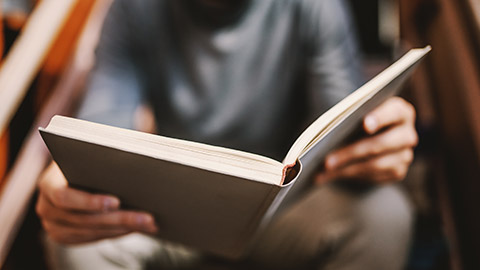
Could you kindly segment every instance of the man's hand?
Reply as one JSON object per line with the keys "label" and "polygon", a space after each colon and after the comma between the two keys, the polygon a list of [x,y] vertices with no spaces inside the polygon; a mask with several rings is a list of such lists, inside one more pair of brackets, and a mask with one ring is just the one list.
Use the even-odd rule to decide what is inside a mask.
{"label": "man's hand", "polygon": [[39,185],[40,190],[36,208],[37,213],[41,219],[42,225],[52,239],[60,243],[67,244],[77,244],[124,235],[135,231],[147,233],[155,233],[157,229],[153,218],[150,214],[146,213],[119,210],[120,202],[118,198],[107,195],[100,195],[92,194],[68,187],[66,179],[56,164],[53,162],[45,171],[41,177]]}
{"label": "man's hand", "polygon": [[414,107],[403,99],[398,97],[394,97],[389,99],[371,112],[364,118],[363,125],[364,129],[369,136],[333,152],[328,155],[325,161],[325,170],[317,175],[316,180],[317,183],[325,183],[337,179],[361,179],[379,183],[402,180],[406,175],[409,166],[413,159],[413,148],[418,144],[418,137],[414,126],[415,118],[415,111]]}

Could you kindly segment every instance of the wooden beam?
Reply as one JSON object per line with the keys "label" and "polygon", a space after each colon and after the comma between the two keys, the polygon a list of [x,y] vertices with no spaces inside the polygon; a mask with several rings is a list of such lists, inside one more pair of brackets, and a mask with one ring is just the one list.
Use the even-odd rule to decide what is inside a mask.
{"label": "wooden beam", "polygon": [[79,40],[75,53],[71,59],[63,76],[36,120],[26,140],[13,167],[7,175],[5,186],[0,194],[0,267],[2,266],[23,219],[32,195],[35,191],[38,178],[49,160],[49,155],[37,129],[40,126],[46,126],[53,115],[58,114],[68,115],[72,109],[72,105],[80,94],[83,88],[83,83],[94,62],[94,51],[104,17],[112,0],[99,0],[95,5]]}
{"label": "wooden beam", "polygon": [[72,8],[77,0],[44,0],[39,3],[30,17],[21,34],[5,59],[1,67],[0,72],[0,133],[2,135],[23,99],[33,78],[38,71],[49,50],[67,18]]}

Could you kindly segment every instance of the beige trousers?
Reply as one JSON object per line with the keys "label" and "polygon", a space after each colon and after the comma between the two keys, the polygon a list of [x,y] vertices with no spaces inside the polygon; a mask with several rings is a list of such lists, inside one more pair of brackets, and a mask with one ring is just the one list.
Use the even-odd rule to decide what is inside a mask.
{"label": "beige trousers", "polygon": [[402,269],[408,254],[412,223],[412,210],[405,196],[398,187],[391,185],[372,188],[361,191],[356,191],[333,185],[327,185],[312,189],[297,202],[278,216],[256,242],[246,259],[239,262],[234,262],[208,257],[184,247],[139,234],[131,234],[120,238],[100,241],[92,244],[70,247],[59,245],[47,239],[46,244],[48,257],[52,269],[100,269],[104,270],[135,269],[274,269],[316,269],[341,270],[372,269],[393,270]]}

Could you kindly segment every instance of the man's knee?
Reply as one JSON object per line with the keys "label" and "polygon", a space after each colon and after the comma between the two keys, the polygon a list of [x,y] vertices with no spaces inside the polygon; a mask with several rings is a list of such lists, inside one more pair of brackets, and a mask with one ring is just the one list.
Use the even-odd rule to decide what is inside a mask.
{"label": "man's knee", "polygon": [[413,210],[405,194],[396,186],[391,185],[379,187],[371,192],[359,206],[359,226],[363,226],[362,230],[376,238],[381,242],[392,245],[399,242],[399,239],[409,239],[413,221]]}
{"label": "man's knee", "polygon": [[308,265],[316,261],[331,249],[331,247],[342,241],[346,236],[351,234],[354,228],[354,220],[352,219],[354,211],[354,199],[348,194],[329,186],[314,187],[297,202],[283,212],[267,229],[258,240],[253,249],[252,256],[253,260],[277,269],[286,268],[302,265]]}
{"label": "man's knee", "polygon": [[[268,264],[274,263],[276,267],[315,262],[328,265],[338,265],[338,269],[347,269],[339,265],[346,261],[364,260],[375,259],[372,255],[385,256],[384,261],[394,260],[391,256],[398,256],[398,261],[404,260],[410,237],[412,218],[412,210],[406,197],[397,187],[391,186],[376,187],[362,192],[354,192],[350,190],[333,186],[316,187],[294,205],[287,210],[270,226],[255,247],[253,257],[262,262]],[[390,269],[388,268],[369,268],[373,269]],[[364,263],[368,265],[374,265],[369,262]]]}
{"label": "man's knee", "polygon": [[413,210],[405,194],[397,187],[393,185],[376,187],[362,195],[365,196],[358,200],[358,204],[355,208],[355,228],[354,232],[337,253],[340,257],[349,258],[350,262],[346,261],[332,262],[332,265],[343,265],[343,267],[333,267],[330,269],[402,269],[408,253],[412,229],[413,219]]}

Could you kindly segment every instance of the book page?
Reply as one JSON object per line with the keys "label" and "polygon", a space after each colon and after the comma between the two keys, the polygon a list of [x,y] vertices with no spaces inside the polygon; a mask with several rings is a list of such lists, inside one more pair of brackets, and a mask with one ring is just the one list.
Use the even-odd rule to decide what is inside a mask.
{"label": "book page", "polygon": [[110,147],[128,152],[135,153],[190,166],[196,167],[220,173],[232,175],[256,181],[280,185],[283,178],[283,164],[273,159],[258,155],[237,150],[167,137],[99,124],[77,119],[60,116],[54,116],[47,128],[43,130],[57,135]]}
{"label": "book page", "polygon": [[292,146],[286,156],[283,162],[286,165],[294,163],[324,136],[343,119],[351,114],[365,102],[402,74],[416,63],[431,50],[430,45],[422,49],[412,49],[400,59],[364,85],[345,98],[315,120],[298,138]]}

